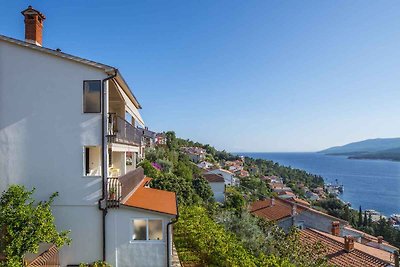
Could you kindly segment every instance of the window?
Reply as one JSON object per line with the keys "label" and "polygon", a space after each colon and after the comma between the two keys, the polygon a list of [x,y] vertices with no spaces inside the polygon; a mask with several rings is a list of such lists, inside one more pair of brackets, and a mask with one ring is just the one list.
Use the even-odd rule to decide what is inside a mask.
{"label": "window", "polygon": [[142,219],[137,219],[133,220],[133,234],[132,239],[135,240],[147,240],[147,221]]}
{"label": "window", "polygon": [[101,111],[101,81],[99,80],[94,80],[92,81],[84,81],[83,86],[83,112],[86,113],[100,113]]}
{"label": "window", "polygon": [[84,147],[84,175],[87,176],[101,176],[101,147],[99,146],[86,146],[88,147]]}
{"label": "window", "polygon": [[137,241],[155,241],[159,241],[163,240],[163,223],[161,219],[136,219],[132,220],[132,229],[133,227],[132,236],[132,240]]}
{"label": "window", "polygon": [[151,240],[162,240],[162,220],[149,220],[148,223],[148,233],[149,231],[148,239]]}

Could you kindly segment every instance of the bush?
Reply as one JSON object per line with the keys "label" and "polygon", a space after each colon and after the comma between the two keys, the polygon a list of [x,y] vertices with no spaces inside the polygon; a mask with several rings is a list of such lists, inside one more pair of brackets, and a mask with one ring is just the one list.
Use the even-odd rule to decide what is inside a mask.
{"label": "bush", "polygon": [[23,258],[26,253],[37,253],[40,243],[51,243],[59,247],[70,243],[71,239],[68,237],[69,231],[58,232],[54,222],[54,217],[51,210],[51,205],[59,193],[54,193],[48,201],[44,201],[36,202],[32,197],[35,189],[28,192],[24,186],[16,185],[11,185],[9,189],[2,194],[0,200],[0,227],[1,231],[0,254],[6,255],[6,260],[1,266],[16,267],[23,267]]}
{"label": "bush", "polygon": [[81,263],[80,262],[79,267],[112,267],[111,265],[104,261],[99,260],[99,261],[94,262],[90,264],[86,263]]}

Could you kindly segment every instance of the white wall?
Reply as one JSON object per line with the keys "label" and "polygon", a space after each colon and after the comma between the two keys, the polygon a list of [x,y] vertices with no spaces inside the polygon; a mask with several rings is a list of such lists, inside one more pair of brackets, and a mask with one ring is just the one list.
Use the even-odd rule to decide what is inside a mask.
{"label": "white wall", "polygon": [[[167,246],[166,239],[166,227],[172,216],[154,212],[149,212],[144,210],[128,207],[121,207],[117,209],[110,210],[106,218],[107,234],[106,239],[107,261],[115,267],[146,267],[150,266],[155,267],[160,266],[167,266],[166,261]],[[131,242],[132,230],[131,222],[133,218],[141,219],[148,218],[159,219],[163,219],[163,241],[141,241]]]}
{"label": "white wall", "polygon": [[222,175],[225,181],[225,184],[228,185],[235,184],[235,179],[233,175],[226,172],[222,171],[218,169],[213,170],[208,172],[209,173],[219,174]]}
{"label": "white wall", "polygon": [[225,189],[225,184],[222,182],[218,183],[209,183],[210,186],[214,194],[214,197],[217,202],[223,203],[225,199],[225,193],[224,195]]}
{"label": "white wall", "polygon": [[56,206],[52,208],[54,216],[55,214],[57,229],[60,230],[69,230],[71,231],[70,235],[72,242],[70,246],[65,246],[60,249],[60,265],[64,267],[68,264],[78,264],[82,262],[92,262],[102,258],[102,214],[96,207],[90,206]]}
{"label": "white wall", "polygon": [[[36,187],[35,198],[39,200],[46,199],[57,190],[60,195],[55,201],[54,208],[58,229],[72,230],[73,243],[71,247],[62,250],[61,261],[70,260],[75,264],[83,260],[92,261],[100,259],[101,229],[101,212],[96,205],[101,193],[101,177],[84,177],[83,147],[101,145],[101,114],[82,114],[83,80],[100,80],[105,78],[106,74],[94,68],[33,50],[0,41],[0,191],[4,190],[11,184],[23,184],[29,188]],[[64,260],[63,255],[67,255]]]}

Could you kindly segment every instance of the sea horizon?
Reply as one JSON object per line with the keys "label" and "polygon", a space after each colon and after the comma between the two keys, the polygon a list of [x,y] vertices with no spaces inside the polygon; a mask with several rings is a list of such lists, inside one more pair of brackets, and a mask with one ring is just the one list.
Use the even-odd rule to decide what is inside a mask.
{"label": "sea horizon", "polygon": [[[322,153],[314,152],[239,152],[234,154],[260,159],[271,160],[281,165],[304,170],[309,173],[319,175],[323,177],[325,183],[334,183],[337,178],[345,187],[344,194],[337,196],[344,201],[351,203],[353,209],[357,209],[361,205],[363,209],[373,209],[380,212],[386,216],[400,212],[400,197],[397,193],[400,186],[400,162],[396,161],[371,159],[349,159],[348,156],[326,155]],[[371,198],[371,194],[381,196]]]}

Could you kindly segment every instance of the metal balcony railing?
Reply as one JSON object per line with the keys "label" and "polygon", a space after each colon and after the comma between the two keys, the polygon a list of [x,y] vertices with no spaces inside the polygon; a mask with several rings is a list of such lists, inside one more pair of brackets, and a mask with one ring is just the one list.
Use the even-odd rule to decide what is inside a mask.
{"label": "metal balcony railing", "polygon": [[107,135],[109,143],[119,143],[131,145],[140,145],[141,139],[140,130],[136,128],[124,119],[120,117],[115,113],[108,113],[108,135]]}
{"label": "metal balcony railing", "polygon": [[122,186],[118,178],[108,178],[107,181],[107,207],[110,208],[118,208],[122,197]]}

